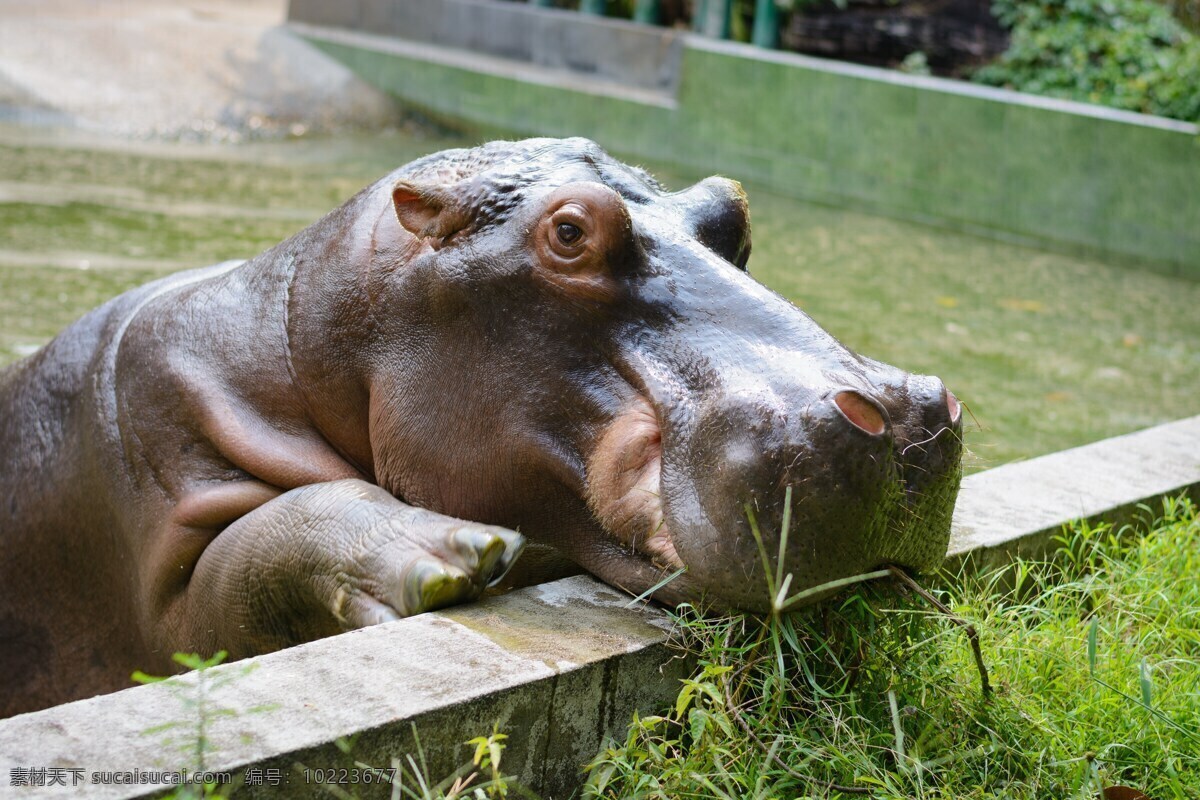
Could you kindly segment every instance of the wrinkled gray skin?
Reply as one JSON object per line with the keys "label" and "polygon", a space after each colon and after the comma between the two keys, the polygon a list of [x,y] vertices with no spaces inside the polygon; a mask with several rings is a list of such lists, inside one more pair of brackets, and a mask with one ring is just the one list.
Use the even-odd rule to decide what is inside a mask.
{"label": "wrinkled gray skin", "polygon": [[785,487],[795,492],[785,564],[793,592],[888,563],[928,569],[943,558],[960,470],[960,414],[942,383],[857,356],[744,271],[750,248],[747,202],[738,184],[714,177],[676,194],[578,139],[524,141],[435,154],[398,169],[301,233],[251,261],[177,274],[128,292],[82,318],[36,354],[0,373],[0,716],[123,687],[132,670],[169,671],[171,653],[227,651],[241,657],[474,598],[506,571],[527,537],[625,590],[641,592],[681,565],[688,570],[657,598],[761,610],[769,605],[762,564],[743,509],[754,508],[774,570]]}

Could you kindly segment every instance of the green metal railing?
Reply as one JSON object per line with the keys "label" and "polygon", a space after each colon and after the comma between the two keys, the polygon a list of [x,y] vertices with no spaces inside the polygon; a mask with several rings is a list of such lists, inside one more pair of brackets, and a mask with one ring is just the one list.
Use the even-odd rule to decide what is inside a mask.
{"label": "green metal railing", "polygon": [[634,20],[641,23],[648,24],[658,24],[660,17],[660,4],[659,0],[636,0],[634,11]]}
{"label": "green metal railing", "polygon": [[775,0],[756,0],[752,37],[751,42],[759,47],[774,48],[778,45],[779,27],[779,9]]}
{"label": "green metal railing", "polygon": [[[702,35],[718,39],[727,39],[731,38],[733,0],[693,0],[693,30]],[[751,37],[751,42],[759,47],[776,48],[779,36],[780,14],[776,0],[756,0]],[[634,21],[645,24],[659,24],[661,17],[661,0],[635,0],[632,17]],[[579,12],[587,14],[602,16],[606,14],[607,0],[579,0]],[[555,0],[527,0],[530,4],[540,7],[555,7]]]}

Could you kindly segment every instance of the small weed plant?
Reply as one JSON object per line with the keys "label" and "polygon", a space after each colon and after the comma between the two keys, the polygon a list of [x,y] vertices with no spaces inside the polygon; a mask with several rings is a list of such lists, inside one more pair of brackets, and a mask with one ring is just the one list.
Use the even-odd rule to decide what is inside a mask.
{"label": "small weed plant", "polygon": [[[787,614],[784,600],[768,618],[707,616],[685,606],[677,613],[682,644],[698,657],[698,668],[667,714],[636,717],[624,741],[607,748],[589,767],[588,798],[892,798],[1109,798],[1200,799],[1200,520],[1191,501],[1167,501],[1151,532],[1080,524],[1063,532],[1056,555],[1045,562],[1018,561],[986,573],[936,576],[934,594],[953,614],[939,613],[902,583],[865,585],[818,606]],[[967,645],[964,619],[978,632],[992,685]],[[781,569],[767,581],[787,595]]]}
{"label": "small weed plant", "polygon": [[[471,760],[440,781],[429,778],[430,772],[417,731],[413,725],[414,752],[391,758],[391,769],[381,769],[353,757],[354,741],[338,739],[335,744],[355,771],[372,773],[377,779],[371,782],[387,786],[392,800],[502,800],[509,797],[536,797],[513,778],[504,774],[501,767],[507,736],[494,726],[491,735],[476,737],[465,743],[474,750]],[[327,794],[340,800],[358,800],[362,796],[355,786],[347,788],[333,783],[319,783]],[[299,774],[318,774],[321,770],[311,770],[302,763],[294,763],[293,768]],[[367,796],[378,796],[377,791]]]}
{"label": "small weed plant", "polygon": [[[226,651],[220,651],[207,659],[199,654],[174,653],[172,660],[194,673],[194,682],[173,682],[168,684],[183,707],[186,715],[181,719],[154,726],[142,732],[146,735],[160,736],[163,746],[179,752],[181,762],[188,764],[183,771],[192,781],[179,786],[164,796],[165,800],[225,800],[229,788],[209,778],[209,756],[214,748],[208,732],[218,718],[271,710],[268,706],[251,707],[242,711],[218,705],[214,696],[222,687],[248,673],[254,667],[250,665],[237,669],[229,669],[219,674],[211,671],[228,657]],[[139,670],[133,673],[132,678],[135,682],[146,684],[168,681],[167,677],[149,675]]]}

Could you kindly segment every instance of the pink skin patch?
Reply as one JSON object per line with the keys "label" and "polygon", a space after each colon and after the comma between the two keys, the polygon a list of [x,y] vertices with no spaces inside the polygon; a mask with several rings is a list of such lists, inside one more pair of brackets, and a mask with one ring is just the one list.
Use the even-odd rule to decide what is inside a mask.
{"label": "pink skin patch", "polygon": [[884,420],[877,408],[869,401],[856,392],[847,390],[840,392],[835,396],[834,401],[848,421],[867,433],[874,435],[882,435],[886,428]]}
{"label": "pink skin patch", "polygon": [[654,410],[639,396],[613,422],[601,437],[588,463],[588,503],[604,527],[616,538],[661,566],[680,568],[683,564],[676,552],[664,515],[660,489],[662,466],[661,433]]}

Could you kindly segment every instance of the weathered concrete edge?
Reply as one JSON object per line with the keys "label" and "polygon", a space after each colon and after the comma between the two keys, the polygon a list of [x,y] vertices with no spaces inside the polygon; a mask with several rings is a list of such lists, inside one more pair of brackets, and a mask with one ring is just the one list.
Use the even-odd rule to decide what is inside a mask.
{"label": "weathered concrete edge", "polygon": [[671,28],[641,24],[628,20],[591,15],[582,16],[571,10],[535,6],[527,3],[498,3],[493,0],[340,0],[335,4],[324,0],[289,0],[288,16],[290,20],[359,31],[515,60],[555,69],[569,69],[576,75],[592,75],[647,89],[671,92],[678,77],[680,53],[687,33]]}
{"label": "weathered concrete edge", "polygon": [[[208,769],[238,773],[250,765],[278,769],[292,779],[286,787],[244,787],[238,797],[318,797],[319,788],[292,770],[297,762],[313,768],[349,765],[334,740],[359,734],[352,757],[385,767],[394,754],[416,751],[411,725],[419,728],[431,774],[445,775],[465,760],[464,739],[489,732],[494,721],[511,734],[506,766],[548,798],[567,795],[581,765],[612,735],[619,735],[635,708],[644,711],[667,706],[688,666],[667,649],[668,617],[656,609],[627,610],[627,597],[589,578],[580,575],[456,609],[361,630],[214,669],[209,676],[230,680],[213,702],[241,713],[212,719]],[[1063,525],[1077,519],[1121,521],[1163,498],[1187,492],[1200,499],[1200,415],[966,477],[955,514],[949,562],[982,567],[1010,557],[1044,555]],[[177,768],[187,762],[172,761],[154,727],[195,717],[180,699],[195,687],[194,674],[0,721],[0,797],[37,798],[75,796],[71,788],[14,789],[6,785],[9,768],[42,766],[83,767],[86,771]],[[155,793],[145,786],[88,786],[88,797],[123,798]]]}
{"label": "weathered concrete edge", "polygon": [[1051,552],[1064,524],[1079,520],[1123,524],[1142,516],[1153,516],[1160,499],[1187,493],[1200,502],[1200,415],[978,473],[965,477],[954,514],[947,566],[953,568],[970,562],[977,569],[1016,557],[1039,558]]}
{"label": "weathered concrete edge", "polygon": [[1192,135],[1200,135],[1200,125],[1164,117],[1127,111],[1100,105],[1050,97],[941,77],[916,75],[889,69],[783,51],[767,50],[738,42],[720,41],[692,34],[686,39],[686,47],[748,59],[803,68],[808,70],[933,91],[1000,103],[1056,111],[1062,113]]}
{"label": "weathered concrete edge", "polygon": [[673,93],[634,86],[607,79],[501,57],[358,31],[316,26],[303,22],[291,21],[286,25],[293,33],[310,41],[324,42],[422,61],[439,66],[479,73],[521,82],[672,110],[678,106]]}

